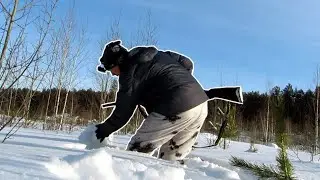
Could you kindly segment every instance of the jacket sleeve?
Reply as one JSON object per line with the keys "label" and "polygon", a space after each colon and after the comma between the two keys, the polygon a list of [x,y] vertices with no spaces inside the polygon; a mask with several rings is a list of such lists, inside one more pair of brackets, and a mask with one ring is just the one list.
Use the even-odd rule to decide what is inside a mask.
{"label": "jacket sleeve", "polygon": [[125,72],[120,75],[119,80],[119,89],[116,95],[116,105],[111,115],[105,122],[110,131],[114,132],[120,129],[127,124],[130,120],[135,110],[137,105],[136,100],[136,98],[132,92],[131,81],[132,83],[132,77],[128,75],[129,74]]}
{"label": "jacket sleeve", "polygon": [[187,57],[183,55],[176,53],[172,51],[164,51],[176,60],[185,68],[192,74],[193,72],[193,63],[190,58]]}

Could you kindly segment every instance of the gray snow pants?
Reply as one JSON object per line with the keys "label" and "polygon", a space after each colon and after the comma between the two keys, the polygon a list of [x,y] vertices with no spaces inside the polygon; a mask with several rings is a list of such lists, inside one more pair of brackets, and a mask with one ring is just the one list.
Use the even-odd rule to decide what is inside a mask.
{"label": "gray snow pants", "polygon": [[166,117],[158,113],[151,112],[148,117],[143,121],[141,125],[137,130],[135,134],[131,139],[127,146],[127,150],[140,152],[147,153],[151,155],[159,148],[160,148],[158,156],[162,159],[169,160],[182,160],[191,152],[192,148],[196,141],[201,128],[208,114],[208,110],[207,101],[189,110],[179,114],[173,117]]}

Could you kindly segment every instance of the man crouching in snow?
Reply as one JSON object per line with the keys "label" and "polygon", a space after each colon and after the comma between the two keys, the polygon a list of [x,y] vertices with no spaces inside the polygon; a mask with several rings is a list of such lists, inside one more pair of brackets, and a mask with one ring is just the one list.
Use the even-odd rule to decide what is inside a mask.
{"label": "man crouching in snow", "polygon": [[199,83],[192,75],[193,67],[193,63],[189,58],[171,51],[160,51],[155,46],[141,47],[135,47],[129,51],[122,45],[120,40],[108,42],[105,47],[103,54],[100,59],[100,64],[97,71],[104,72],[109,71],[114,75],[119,76],[119,88],[116,97],[116,106],[110,116],[102,123],[97,125],[96,136],[101,142],[112,133],[120,129],[127,124],[133,115],[138,104],[144,106],[148,113],[147,117],[131,139],[127,146],[127,150],[152,154],[160,146],[159,158],[167,160],[182,160],[190,153],[202,126],[207,116],[207,103],[208,97]]}

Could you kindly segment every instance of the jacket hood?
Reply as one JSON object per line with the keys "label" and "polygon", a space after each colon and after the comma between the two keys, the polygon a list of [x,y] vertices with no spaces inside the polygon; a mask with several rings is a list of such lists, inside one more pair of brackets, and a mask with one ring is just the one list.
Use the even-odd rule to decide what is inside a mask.
{"label": "jacket hood", "polygon": [[153,46],[141,46],[139,47],[135,47],[129,51],[128,55],[128,59],[129,57],[130,61],[133,61],[137,63],[144,63],[152,60],[154,57],[158,52],[157,48]]}

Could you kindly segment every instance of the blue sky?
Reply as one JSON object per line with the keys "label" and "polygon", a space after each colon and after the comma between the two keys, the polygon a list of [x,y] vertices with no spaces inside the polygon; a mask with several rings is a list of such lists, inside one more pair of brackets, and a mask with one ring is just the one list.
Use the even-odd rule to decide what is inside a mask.
{"label": "blue sky", "polygon": [[[91,39],[89,43],[90,53],[87,63],[94,68],[100,55],[98,40],[106,31],[113,17],[118,17],[121,10],[120,28],[125,41],[137,26],[139,18],[143,17],[147,9],[151,10],[153,22],[158,27],[157,31],[158,47],[162,49],[171,49],[182,53],[192,58],[195,64],[194,74],[205,88],[223,85],[228,86],[241,85],[244,91],[265,91],[269,81],[271,86],[278,85],[282,88],[289,83],[300,89],[314,88],[313,80],[316,69],[316,65],[320,63],[320,10],[320,1],[314,0],[305,1],[289,0],[277,0],[259,1],[253,0],[231,1],[214,1],[210,0],[196,1],[184,1],[180,0],[172,1],[137,0],[133,1],[126,0],[118,1],[114,0],[104,1],[93,0],[89,1],[76,1],[76,15],[81,24],[88,22],[88,30]],[[57,16],[65,12],[71,1],[64,0],[60,4]],[[90,88],[90,79],[83,77],[84,82],[88,82],[86,86]]]}

